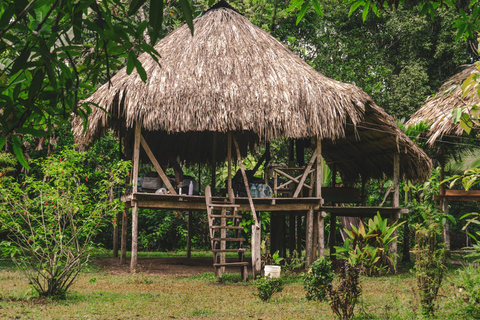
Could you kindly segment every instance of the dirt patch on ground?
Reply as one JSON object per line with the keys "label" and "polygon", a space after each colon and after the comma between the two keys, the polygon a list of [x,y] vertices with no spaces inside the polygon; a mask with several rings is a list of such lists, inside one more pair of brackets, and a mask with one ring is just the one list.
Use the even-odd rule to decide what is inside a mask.
{"label": "dirt patch on ground", "polygon": [[[214,272],[213,263],[212,258],[204,258],[192,257],[191,259],[183,258],[139,258],[137,261],[137,268],[136,272],[142,272],[148,274],[167,276],[189,276],[209,272]],[[109,273],[118,275],[131,274],[130,269],[130,261],[128,258],[126,264],[120,264],[120,259],[110,258],[98,258],[94,261],[101,267],[101,270]],[[227,267],[226,271],[230,273],[235,273],[240,272],[240,268],[237,267],[233,268]]]}

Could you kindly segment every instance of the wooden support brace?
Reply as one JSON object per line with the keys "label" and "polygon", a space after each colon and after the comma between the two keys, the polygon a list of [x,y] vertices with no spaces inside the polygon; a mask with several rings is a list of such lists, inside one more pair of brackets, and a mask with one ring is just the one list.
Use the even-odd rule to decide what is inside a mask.
{"label": "wooden support brace", "polygon": [[303,174],[297,187],[293,196],[294,198],[298,197],[299,194],[309,173],[310,173],[310,169],[311,169],[317,157],[317,153],[314,153],[311,158],[305,170],[304,174]]}
{"label": "wooden support brace", "polygon": [[146,141],[142,135],[140,135],[141,143],[141,144],[149,158],[156,170],[162,180],[166,186],[170,193],[175,195],[177,194],[175,190],[171,184],[168,178],[159,164],[151,150]]}

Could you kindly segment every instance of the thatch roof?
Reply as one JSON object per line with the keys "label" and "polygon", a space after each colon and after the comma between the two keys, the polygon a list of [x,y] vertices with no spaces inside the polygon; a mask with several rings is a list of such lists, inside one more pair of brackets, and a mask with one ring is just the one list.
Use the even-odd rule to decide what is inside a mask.
{"label": "thatch roof", "polygon": [[433,145],[437,140],[442,139],[443,136],[451,134],[459,136],[463,134],[463,130],[459,123],[454,123],[452,111],[456,108],[465,108],[464,112],[468,113],[471,106],[480,103],[477,91],[478,89],[476,85],[472,87],[466,96],[462,98],[462,84],[468,77],[474,73],[480,74],[476,65],[472,64],[467,66],[460,72],[456,74],[443,84],[435,96],[427,99],[425,103],[418,111],[414,113],[406,124],[411,126],[416,125],[422,122],[431,127],[426,134],[428,137],[428,144]]}
{"label": "thatch roof", "polygon": [[[391,176],[391,153],[397,150],[408,153],[401,165],[405,177],[416,179],[426,177],[430,168],[429,158],[399,130],[392,118],[373,102],[371,98],[358,87],[330,79],[317,72],[267,32],[255,26],[225,3],[221,3],[195,19],[194,24],[195,33],[193,37],[186,25],[180,27],[158,42],[154,47],[161,55],[160,66],[147,54],[141,54],[139,58],[148,76],[147,82],[143,82],[135,70],[129,76],[124,68],[85,101],[97,104],[109,112],[111,117],[100,109],[94,107],[85,133],[79,119],[74,120],[74,132],[80,145],[88,145],[106,130],[113,129],[124,139],[128,147],[132,138],[132,129],[136,121],[141,121],[145,137],[154,152],[169,150],[186,159],[198,162],[210,161],[213,147],[212,134],[217,134],[217,160],[226,159],[226,132],[234,132],[238,138],[244,154],[248,146],[253,147],[260,141],[269,141],[280,137],[297,138],[321,137],[325,142],[324,152],[328,159],[342,164],[337,167],[346,172],[353,172],[351,159],[360,155],[358,148],[350,145],[359,143],[358,138],[369,139],[361,142],[363,150],[369,150],[368,143],[376,144],[367,166],[355,172],[356,178],[362,170],[369,173],[366,177],[381,177],[383,173]],[[359,124],[369,126],[366,122],[381,123],[382,130],[363,134],[364,129],[356,131]]]}

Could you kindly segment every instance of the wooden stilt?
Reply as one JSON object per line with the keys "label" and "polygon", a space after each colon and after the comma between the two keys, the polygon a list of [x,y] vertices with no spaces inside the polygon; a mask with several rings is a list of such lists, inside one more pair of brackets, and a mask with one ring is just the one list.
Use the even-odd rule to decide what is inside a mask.
{"label": "wooden stilt", "polygon": [[[392,207],[399,207],[400,203],[400,191],[399,187],[400,181],[400,154],[396,152],[393,156],[394,163],[393,174],[393,196]],[[391,252],[395,254],[397,253],[397,244],[396,242],[392,242],[390,249]],[[400,217],[399,213],[394,215],[392,220],[391,223],[397,222]],[[395,233],[391,236],[396,236],[397,232],[395,230]],[[396,255],[395,258],[396,260]]]}
{"label": "wooden stilt", "polygon": [[274,213],[271,212],[270,215],[270,254],[272,255],[278,250],[277,241],[278,236],[277,217]]}
{"label": "wooden stilt", "polygon": [[193,228],[192,215],[192,211],[188,211],[187,231],[187,259],[190,260],[191,258],[191,243]]}
{"label": "wooden stilt", "polygon": [[314,213],[313,208],[310,208],[307,213],[306,222],[306,234],[305,255],[305,262],[306,260],[305,267],[308,269],[312,263],[313,238],[313,231]]}
{"label": "wooden stilt", "polygon": [[281,235],[280,239],[281,249],[279,252],[281,257],[285,258],[287,257],[286,252],[287,245],[286,228],[286,217],[285,215],[281,215],[280,220],[281,218],[280,229],[280,233]]}
{"label": "wooden stilt", "polygon": [[303,238],[302,229],[302,217],[301,215],[297,215],[296,230],[296,249],[299,259],[302,255],[302,236]]}
{"label": "wooden stilt", "polygon": [[258,225],[252,225],[252,241],[251,245],[252,261],[252,266],[254,280],[257,277],[261,276],[261,230],[260,226],[262,225],[258,221]]}
{"label": "wooden stilt", "polygon": [[[131,257],[130,270],[133,271],[137,268],[137,260],[138,238],[138,203],[135,201],[132,208],[132,244]],[[140,147],[141,133],[141,123],[137,122],[136,121],[135,128],[134,154],[133,157],[133,173],[132,177],[133,181],[133,194],[137,193],[138,189],[138,185],[137,184],[138,180],[139,164]]]}
{"label": "wooden stilt", "polygon": [[312,263],[317,260],[318,244],[318,234],[319,218],[318,220],[319,215],[318,212],[314,212],[314,217],[313,236],[313,242],[312,259]]}
{"label": "wooden stilt", "polygon": [[334,246],[336,245],[336,215],[335,215],[332,213],[330,213],[330,238],[329,242],[330,254],[330,260],[335,261],[336,259]]}
{"label": "wooden stilt", "polygon": [[216,194],[216,162],[217,142],[217,134],[215,131],[213,134],[213,147],[212,151],[211,168],[211,186],[212,196],[215,196]]}
{"label": "wooden stilt", "polygon": [[125,208],[122,218],[122,223],[121,242],[121,248],[120,263],[125,265],[126,261],[126,252],[127,242],[128,222],[128,208]]}
{"label": "wooden stilt", "polygon": [[295,216],[294,214],[290,214],[289,217],[289,256],[292,257],[293,253],[295,251],[296,239],[296,235],[295,237],[296,231],[296,221]]}
{"label": "wooden stilt", "polygon": [[[445,219],[445,220],[442,237],[445,245],[446,253],[447,257],[451,256],[450,255],[450,243],[449,224],[448,219]],[[440,174],[440,181],[443,181],[445,178],[445,161],[443,153],[444,153],[443,147],[442,146],[440,151],[441,153],[440,167],[441,165]],[[448,214],[448,200],[444,198],[443,197],[441,201],[440,202],[441,207],[444,214]],[[445,195],[445,184],[443,183],[441,184],[440,185],[440,195],[443,196]]]}
{"label": "wooden stilt", "polygon": [[113,234],[113,258],[118,258],[119,244],[119,228],[120,220],[122,217],[122,213],[118,212],[120,213],[117,213],[114,227]]}
{"label": "wooden stilt", "polygon": [[[232,156],[231,152],[232,146],[232,141],[231,132],[228,132],[227,139],[227,163],[228,169],[227,167],[228,172],[227,189],[227,194],[232,188]],[[230,199],[231,201],[234,199]]]}
{"label": "wooden stilt", "polygon": [[[322,198],[321,186],[322,180],[322,169],[321,171],[322,166],[321,147],[321,139],[317,137],[317,144],[315,154],[316,152],[316,165],[315,198]],[[319,258],[323,258],[325,249],[324,230],[324,217],[327,215],[323,211],[318,214],[317,219],[318,241],[318,248]]]}

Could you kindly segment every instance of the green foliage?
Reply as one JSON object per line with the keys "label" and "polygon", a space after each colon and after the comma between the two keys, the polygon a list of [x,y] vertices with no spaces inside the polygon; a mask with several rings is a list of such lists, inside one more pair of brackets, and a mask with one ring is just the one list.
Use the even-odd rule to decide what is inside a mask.
{"label": "green foliage", "polygon": [[417,280],[417,290],[419,294],[422,311],[423,315],[434,315],[435,303],[439,290],[441,286],[445,270],[445,252],[444,243],[440,240],[443,226],[436,215],[432,212],[426,211],[423,223],[415,224],[415,235],[416,245],[414,250],[416,259],[414,269]]}
{"label": "green foliage", "polygon": [[303,274],[304,286],[305,291],[306,289],[306,298],[309,300],[321,301],[325,300],[327,292],[327,287],[332,283],[334,276],[334,272],[332,271],[331,262],[323,258],[317,260],[312,264],[307,273]]}
{"label": "green foliage", "polygon": [[[135,69],[145,82],[146,72],[137,57],[142,51],[147,53],[158,62],[159,55],[152,46],[161,35],[164,15],[164,1],[152,1],[138,0],[127,2],[113,0],[97,1],[68,0],[62,1],[51,0],[29,1],[7,0],[0,2],[0,99],[3,111],[0,115],[0,131],[2,137],[15,132],[11,140],[14,152],[22,165],[29,168],[21,150],[21,141],[17,135],[30,134],[37,137],[45,137],[57,125],[66,124],[74,113],[86,121],[92,106],[85,104],[79,108],[79,101],[90,93],[114,71],[126,63],[128,74]],[[187,0],[180,0],[178,11],[193,31],[191,6]],[[145,4],[148,11],[148,19],[144,21],[137,16],[137,11]],[[152,45],[142,35],[148,30]],[[6,141],[4,137],[0,141],[0,149]]]}
{"label": "green foliage", "polygon": [[17,165],[17,161],[15,157],[11,154],[6,152],[0,152],[0,177],[1,177],[15,171],[15,166]]}
{"label": "green foliage", "polygon": [[64,296],[82,268],[88,261],[94,238],[107,223],[116,223],[114,216],[123,206],[120,200],[109,201],[108,189],[122,182],[129,166],[129,162],[120,162],[111,169],[109,178],[97,181],[94,186],[90,185],[88,175],[85,170],[85,154],[70,150],[66,150],[59,154],[42,160],[33,160],[32,164],[39,168],[39,176],[27,176],[19,183],[10,177],[2,178],[0,182],[0,223],[2,230],[8,234],[10,241],[4,241],[1,247],[6,248],[18,266],[29,280],[36,291],[43,296]]}
{"label": "green foliage", "polygon": [[388,219],[382,219],[379,213],[373,219],[369,219],[367,225],[367,230],[361,220],[359,227],[352,226],[352,230],[344,229],[348,236],[343,247],[335,247],[337,255],[345,255],[351,265],[359,267],[363,273],[369,276],[379,275],[385,270],[395,271],[396,267],[396,261],[393,253],[389,252],[389,248],[392,243],[397,242],[397,238],[394,234],[398,227],[405,222],[400,223],[396,222],[391,225],[388,224]]}
{"label": "green foliage", "polygon": [[275,278],[266,277],[262,277],[256,280],[255,279],[255,284],[257,291],[254,295],[259,297],[262,301],[267,302],[271,298],[274,293],[281,292],[283,291],[283,281],[281,277]]}
{"label": "green foliage", "polygon": [[460,277],[459,281],[456,284],[459,289],[458,299],[468,317],[476,319],[480,318],[480,271],[478,267],[470,266],[466,266],[462,269],[458,270],[458,273]]}
{"label": "green foliage", "polygon": [[348,261],[344,261],[339,274],[339,283],[335,288],[332,284],[328,285],[327,290],[329,300],[329,304],[333,311],[340,319],[344,320],[351,319],[354,314],[354,309],[356,304],[360,298],[362,293],[362,289],[360,283],[360,272],[359,268],[351,265]]}

